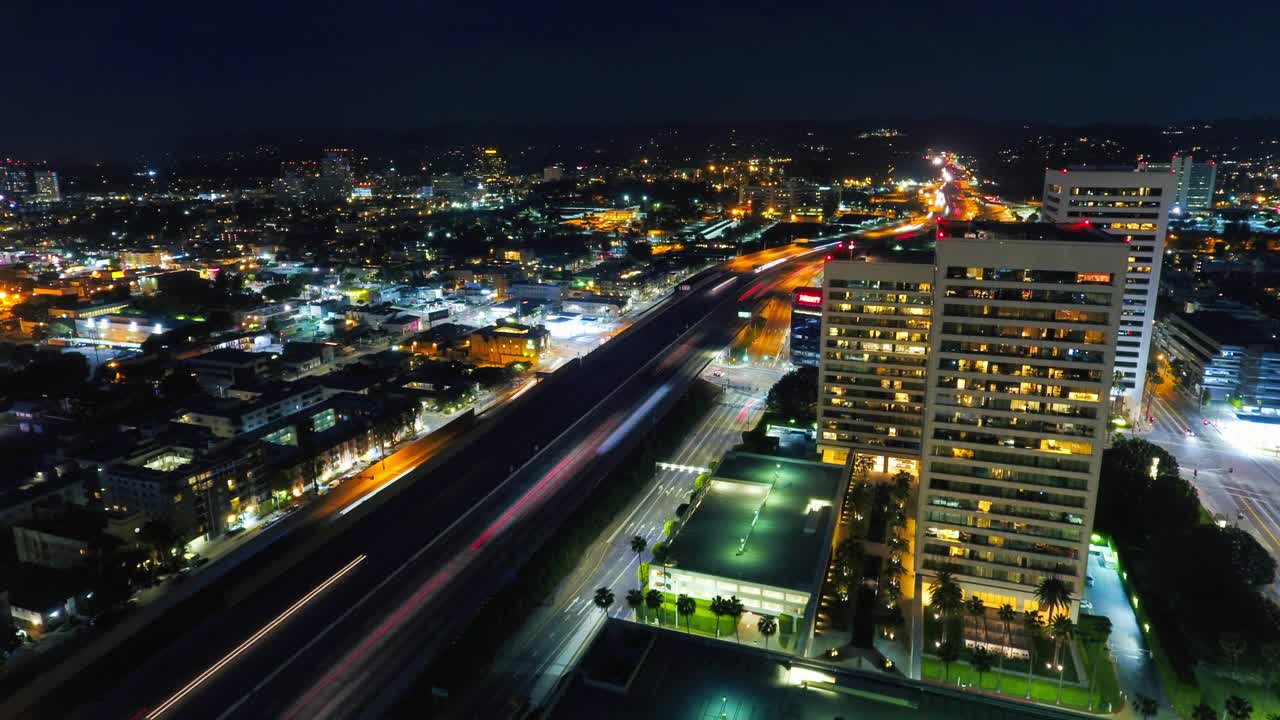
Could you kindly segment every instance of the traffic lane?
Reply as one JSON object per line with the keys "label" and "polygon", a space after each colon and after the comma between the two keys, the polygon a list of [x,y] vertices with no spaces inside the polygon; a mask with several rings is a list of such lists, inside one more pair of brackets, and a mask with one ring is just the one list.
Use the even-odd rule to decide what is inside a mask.
{"label": "traffic lane", "polygon": [[[396,653],[385,651],[382,645],[369,645],[367,641],[356,649],[363,650],[357,655],[349,655],[336,664],[336,669],[322,681],[301,694],[304,702],[292,707],[295,713],[310,716],[327,715],[338,711],[338,706],[348,702],[353,691],[352,682],[367,685],[382,682],[401,665],[395,661]],[[443,579],[438,574],[430,576],[420,587],[420,592],[400,599],[399,609],[389,617],[399,623],[397,616],[402,610],[421,615],[427,604],[434,604],[431,595],[459,585],[466,580],[464,574],[473,575],[472,563],[486,564],[485,559],[472,557]],[[410,614],[403,621],[403,627],[397,623],[388,630],[384,625],[377,628],[352,626],[353,638],[370,637],[370,633],[387,636],[386,643],[400,642],[398,638],[416,619]],[[264,687],[261,694],[280,698],[299,695],[298,689],[287,685],[297,676],[279,675],[285,684],[276,683],[270,687]],[[552,462],[563,457],[552,454],[535,473],[545,475],[555,467]],[[630,405],[642,402],[648,389],[640,386],[631,392]],[[334,647],[348,643],[336,639],[329,645]],[[325,663],[316,663],[308,661],[306,665],[323,667]],[[588,444],[588,450],[598,444],[598,439]],[[454,549],[465,557],[467,551]],[[384,607],[392,606],[384,602],[377,604]],[[307,700],[313,696],[314,707]],[[384,679],[375,683],[375,677]]]}
{"label": "traffic lane", "polygon": [[[628,590],[641,584],[636,573],[639,558],[630,549],[628,539],[635,535],[643,536],[650,546],[662,537],[664,522],[673,517],[678,506],[686,501],[693,486],[694,474],[676,470],[659,471],[649,492],[611,534],[614,540],[606,543],[604,556],[595,565],[589,578],[583,580],[571,591],[557,598],[555,606],[546,612],[547,617],[538,627],[522,632],[521,648],[510,654],[516,659],[495,673],[485,692],[473,697],[481,708],[472,707],[476,717],[485,717],[500,710],[514,699],[526,697],[544,674],[559,669],[554,664],[579,634],[583,623],[591,622],[598,613],[591,600],[595,587],[611,587],[619,598]],[[683,465],[696,465],[702,457],[717,458],[736,443],[738,430],[752,423],[752,418],[739,419],[741,409],[755,401],[754,397],[733,393],[737,402],[717,402],[712,411],[678,453],[674,462]],[[631,612],[624,602],[619,602],[613,613],[620,616]]]}
{"label": "traffic lane", "polygon": [[[413,506],[414,495],[422,495],[429,487],[429,483],[420,482],[411,484],[405,489],[406,495],[399,502],[389,505],[393,510]],[[187,646],[194,651],[190,655],[197,658],[202,654],[209,658],[215,658],[219,656],[214,651],[226,648],[225,644],[221,647],[204,643],[199,643]],[[164,671],[156,674],[146,673],[149,685],[163,684],[156,682],[158,678],[171,677],[166,672],[181,671],[185,677],[187,667],[180,667],[175,664],[166,664]],[[272,611],[262,612],[256,610],[256,604],[254,609],[247,608],[241,609],[236,613],[238,617],[248,617],[260,620],[269,619],[272,615]],[[300,572],[284,580],[278,586],[292,590],[300,590],[305,586],[305,582],[300,582],[295,579],[305,576]],[[599,390],[613,380],[603,373],[583,379],[587,380],[596,379],[596,389]],[[565,402],[557,405],[569,411],[560,413],[567,421],[573,413],[575,402]],[[272,605],[271,600],[276,599],[273,593],[267,592],[258,597],[259,604]],[[530,418],[520,418],[521,413],[517,410],[507,422],[518,425]],[[367,524],[366,528],[376,528],[380,530],[385,527],[384,518],[379,516],[380,522]],[[686,307],[686,312],[677,316],[677,320],[682,316],[688,316],[691,307],[692,312],[697,312],[701,308],[691,305]],[[554,426],[554,423],[545,423],[548,419],[545,415],[540,419],[545,422],[534,426],[536,432],[536,427],[543,427]],[[226,627],[249,626],[249,623],[227,623]],[[490,459],[509,457],[502,454],[489,454]],[[654,333],[650,331],[644,339],[653,342]],[[464,452],[464,459],[468,454],[474,458],[477,451],[474,447],[470,453]],[[275,609],[288,606],[275,601]],[[312,570],[311,577],[322,576],[323,570],[318,574]],[[525,408],[525,415],[532,413],[531,408]],[[432,494],[438,492],[438,488],[430,488]],[[422,526],[415,524],[415,530],[420,531]],[[314,565],[308,563],[307,568],[314,569]],[[665,331],[660,330],[658,334],[659,338]],[[528,429],[529,425],[524,422],[524,429]],[[507,458],[513,463],[515,458]],[[586,389],[590,390],[590,383]],[[621,366],[628,363],[620,363]],[[325,558],[321,557],[320,562]]]}

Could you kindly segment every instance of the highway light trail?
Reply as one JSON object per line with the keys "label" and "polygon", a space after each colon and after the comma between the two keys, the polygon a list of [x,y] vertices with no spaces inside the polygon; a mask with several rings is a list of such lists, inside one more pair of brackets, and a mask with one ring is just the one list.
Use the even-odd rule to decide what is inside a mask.
{"label": "highway light trail", "polygon": [[368,556],[361,554],[333,575],[309,592],[290,607],[221,659],[202,673],[146,716],[146,720],[156,720],[221,669],[249,648],[264,636],[291,616],[365,560]]}
{"label": "highway light trail", "polygon": [[448,574],[442,571],[423,584],[413,596],[404,604],[355,650],[345,658],[341,665],[328,675],[299,701],[284,717],[291,718],[296,716],[305,709],[314,697],[341,676],[351,664],[363,656],[365,652],[385,636],[396,625],[410,613],[442,583],[447,579]]}
{"label": "highway light trail", "polygon": [[602,455],[612,450],[618,442],[633,430],[636,424],[640,422],[659,401],[669,393],[670,382],[657,390],[638,408],[602,443],[597,451],[597,455]]}

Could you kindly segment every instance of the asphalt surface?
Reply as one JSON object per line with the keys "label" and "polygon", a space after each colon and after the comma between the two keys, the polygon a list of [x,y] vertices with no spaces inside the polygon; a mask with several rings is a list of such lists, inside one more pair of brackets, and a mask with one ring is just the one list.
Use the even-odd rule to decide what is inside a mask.
{"label": "asphalt surface", "polygon": [[[1155,418],[1154,427],[1138,435],[1161,446],[1177,458],[1182,476],[1196,487],[1202,503],[1208,511],[1248,531],[1280,562],[1280,460],[1275,453],[1245,446],[1239,439],[1244,434],[1235,432],[1237,420],[1220,402],[1203,409],[1193,400],[1167,387],[1151,394],[1150,414]],[[1280,599],[1280,581],[1269,588],[1272,597]],[[1280,424],[1274,427],[1274,437],[1280,438]]]}
{"label": "asphalt surface", "polygon": [[[507,709],[527,701],[533,706],[541,705],[593,639],[606,617],[591,601],[597,587],[610,587],[617,598],[608,615],[628,618],[634,613],[625,602],[626,591],[640,586],[637,573],[641,558],[629,547],[632,536],[644,537],[649,548],[663,538],[664,523],[675,516],[676,507],[687,501],[699,468],[704,468],[741,440],[741,432],[754,426],[764,409],[765,388],[756,391],[726,390],[672,458],[662,458],[664,462],[689,469],[661,468],[635,503],[619,513],[615,521],[601,529],[598,541],[586,552],[578,571],[564,581],[561,592],[520,628],[496,660],[486,678],[469,692],[462,704],[449,714],[454,717],[501,717]],[[711,378],[711,369],[703,372],[704,379]]]}
{"label": "asphalt surface", "polygon": [[[588,357],[581,367],[568,367],[498,413],[481,420],[480,439],[413,467],[410,475],[353,512],[335,517],[329,539],[313,552],[299,553],[287,570],[267,584],[250,577],[226,594],[236,601],[210,607],[205,621],[176,636],[164,649],[142,662],[107,662],[75,678],[74,687],[54,688],[21,717],[129,718],[306,717],[366,716],[375,701],[405,679],[411,662],[433,653],[431,638],[448,638],[504,578],[502,568],[514,567],[512,545],[537,547],[536,536],[548,532],[555,522],[538,523],[531,533],[525,520],[543,510],[548,500],[588,482],[659,402],[674,402],[677,385],[691,381],[737,325],[732,293],[742,281],[731,279],[673,299],[653,316],[661,321],[641,323]],[[564,510],[558,505],[542,518],[563,520]],[[670,345],[681,333],[705,319],[679,345]]]}

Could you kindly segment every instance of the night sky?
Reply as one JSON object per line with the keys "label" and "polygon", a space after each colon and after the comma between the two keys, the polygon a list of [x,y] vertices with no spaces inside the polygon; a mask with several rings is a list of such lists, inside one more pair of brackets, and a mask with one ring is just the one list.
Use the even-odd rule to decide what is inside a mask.
{"label": "night sky", "polygon": [[867,117],[969,116],[992,120],[1160,122],[1233,116],[1280,115],[1274,30],[1280,14],[1272,3],[1196,5],[1156,3],[1045,3],[797,2],[643,3],[609,0],[588,3],[382,2],[105,2],[11,2],[0,17],[3,28],[0,154],[36,159],[64,154],[107,155],[165,148],[186,137],[227,131],[291,128],[418,128],[440,123],[605,123],[846,120]]}

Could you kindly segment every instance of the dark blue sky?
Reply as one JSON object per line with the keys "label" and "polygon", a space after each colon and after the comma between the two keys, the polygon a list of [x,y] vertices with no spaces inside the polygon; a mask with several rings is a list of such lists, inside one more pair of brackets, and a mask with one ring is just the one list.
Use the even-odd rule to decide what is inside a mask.
{"label": "dark blue sky", "polygon": [[641,3],[612,0],[523,3],[258,0],[193,3],[75,1],[12,3],[3,13],[0,155],[43,157],[61,154],[111,154],[170,146],[184,136],[232,130],[302,127],[416,128],[444,122],[535,123],[840,120],[871,116],[967,115],[981,118],[1063,122],[1172,120],[1280,113],[1277,52],[1271,33],[1280,14],[1268,3],[1176,3],[1076,2],[802,2]]}

